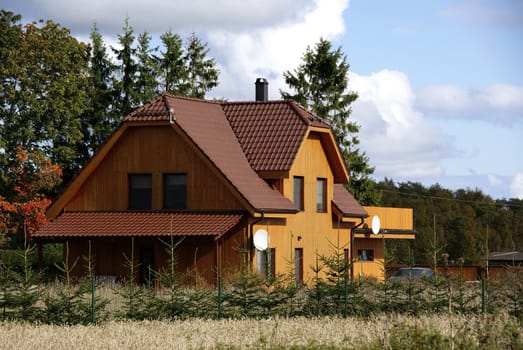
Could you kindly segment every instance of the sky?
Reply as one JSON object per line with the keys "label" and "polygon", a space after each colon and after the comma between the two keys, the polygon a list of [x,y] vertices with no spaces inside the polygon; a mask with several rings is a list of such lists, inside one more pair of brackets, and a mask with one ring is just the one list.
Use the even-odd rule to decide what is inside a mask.
{"label": "sky", "polygon": [[91,28],[96,23],[108,47],[116,44],[126,16],[136,33],[149,32],[153,37],[170,30],[186,37],[193,32],[208,44],[210,56],[215,58],[220,71],[219,86],[208,94],[209,98],[225,98],[231,100],[254,100],[254,82],[258,76],[269,79],[269,99],[280,99],[280,90],[289,91],[283,80],[283,72],[297,68],[307,47],[313,47],[322,37],[331,41],[334,49],[340,47],[350,65],[349,88],[360,96],[352,106],[351,119],[360,125],[360,150],[368,156],[377,181],[387,178],[399,182],[419,182],[426,186],[438,183],[444,188],[479,190],[495,199],[523,197],[523,2],[518,0],[396,0],[190,0],[117,0],[113,1],[99,0],[2,0],[2,8],[22,15],[23,21],[50,19],[69,29],[81,41],[88,42]]}

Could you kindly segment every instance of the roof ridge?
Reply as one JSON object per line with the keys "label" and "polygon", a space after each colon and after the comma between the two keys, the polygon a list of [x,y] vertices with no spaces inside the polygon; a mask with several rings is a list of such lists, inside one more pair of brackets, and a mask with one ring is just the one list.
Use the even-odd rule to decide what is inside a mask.
{"label": "roof ridge", "polygon": [[265,104],[277,104],[286,103],[289,101],[285,100],[277,100],[257,101],[251,101],[247,100],[241,101],[222,101],[221,104],[224,105],[235,105],[233,104],[240,105],[246,105]]}
{"label": "roof ridge", "polygon": [[178,95],[169,93],[165,93],[160,96],[165,96],[169,98],[191,101],[196,102],[208,103],[213,104],[220,104],[224,101],[218,100],[211,100],[203,98],[192,97],[188,96]]}
{"label": "roof ridge", "polygon": [[308,125],[312,124],[313,121],[317,121],[325,124],[331,128],[332,128],[332,125],[327,121],[308,110],[296,101],[292,99],[287,100],[298,116],[303,119],[306,124]]}

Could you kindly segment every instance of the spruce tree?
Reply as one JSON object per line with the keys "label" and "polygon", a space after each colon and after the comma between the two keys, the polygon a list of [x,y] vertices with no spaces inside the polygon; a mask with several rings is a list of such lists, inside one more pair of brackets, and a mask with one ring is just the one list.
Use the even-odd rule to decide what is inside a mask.
{"label": "spruce tree", "polygon": [[115,71],[115,67],[108,56],[107,50],[100,33],[96,24],[94,24],[90,35],[91,43],[91,54],[88,72],[88,81],[87,92],[88,106],[80,120],[83,137],[82,142],[78,144],[77,162],[81,167],[94,154],[100,145],[104,142],[114,129],[119,121],[119,114],[114,110],[115,101],[112,80]]}
{"label": "spruce tree", "polygon": [[185,60],[183,52],[183,43],[181,37],[177,34],[169,31],[162,34],[160,37],[165,50],[161,53],[160,66],[160,78],[163,84],[160,89],[165,93],[180,94],[184,93],[180,89],[181,83],[187,81],[187,72],[185,68]]}
{"label": "spruce tree", "polygon": [[203,43],[193,32],[187,40],[186,53],[186,63],[188,75],[188,80],[185,86],[185,95],[198,98],[204,98],[206,93],[218,85],[218,79],[219,71],[216,67],[215,59],[207,57],[209,50],[206,43]]}
{"label": "spruce tree", "polygon": [[137,60],[138,64],[137,69],[138,76],[136,82],[138,94],[136,103],[143,104],[154,99],[158,92],[158,84],[155,78],[158,76],[159,70],[158,58],[156,55],[157,47],[150,47],[151,37],[146,31],[138,36]]}
{"label": "spruce tree", "polygon": [[137,105],[138,93],[136,89],[137,87],[138,64],[135,60],[136,53],[134,29],[129,25],[129,18],[126,18],[123,29],[123,34],[118,35],[119,44],[122,46],[121,49],[113,48],[112,49],[118,61],[116,68],[117,75],[113,80],[113,86],[115,94],[117,110],[122,117],[130,113]]}
{"label": "spruce tree", "polygon": [[356,135],[360,127],[357,123],[350,121],[351,105],[358,97],[357,93],[349,90],[349,67],[346,56],[339,48],[333,51],[331,41],[321,38],[314,48],[308,46],[303,57],[303,62],[292,72],[287,70],[284,74],[285,83],[294,91],[292,93],[281,91],[282,98],[294,100],[311,111],[326,122],[331,125],[349,170],[351,178],[349,188],[357,200],[364,204],[376,204],[379,200],[379,194],[374,188],[374,183],[370,176],[374,172],[374,168],[369,166],[369,158],[358,148],[359,140]]}

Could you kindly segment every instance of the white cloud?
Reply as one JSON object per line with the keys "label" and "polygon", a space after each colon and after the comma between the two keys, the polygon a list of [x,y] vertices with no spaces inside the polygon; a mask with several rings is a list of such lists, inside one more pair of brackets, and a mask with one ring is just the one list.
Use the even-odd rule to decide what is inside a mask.
{"label": "white cloud", "polygon": [[416,103],[417,107],[424,111],[429,115],[439,118],[452,118],[475,119],[499,123],[510,124],[522,122],[523,108],[523,86],[510,85],[506,84],[497,84],[481,88],[462,88],[450,85],[439,85],[427,86],[419,91]]}
{"label": "white cloud", "polygon": [[175,32],[182,28],[197,31],[209,30],[216,28],[228,28],[232,30],[246,30],[250,28],[262,28],[276,25],[287,22],[299,21],[307,13],[314,4],[312,0],[267,0],[263,1],[255,0],[222,0],[218,1],[196,0],[151,0],[147,1],[119,0],[108,1],[104,0],[81,0],[77,1],[61,0],[6,0],[6,8],[20,11],[24,15],[37,19],[42,17],[51,18],[61,23],[65,23],[74,31],[88,31],[94,22],[98,23],[103,31],[114,32],[119,31],[126,16],[130,18],[132,24],[140,32],[146,30],[150,32],[164,32],[171,27]]}
{"label": "white cloud", "polygon": [[521,173],[518,173],[513,177],[512,182],[510,188],[511,194],[514,198],[523,199],[523,172],[519,172]]}
{"label": "white cloud", "polygon": [[351,74],[351,88],[359,94],[358,100],[354,103],[352,116],[361,126],[359,138],[361,142],[361,149],[365,151],[376,168],[376,173],[391,177],[413,177],[436,176],[441,175],[444,171],[439,162],[454,153],[452,139],[435,129],[431,128],[424,124],[423,114],[414,107],[415,96],[407,76],[402,72],[387,70],[383,70],[368,76],[361,76],[357,74]]}
{"label": "white cloud", "polygon": [[316,0],[313,8],[297,21],[280,23],[274,26],[241,32],[225,30],[214,30],[207,34],[213,53],[219,57],[220,67],[220,86],[212,92],[213,97],[226,97],[231,100],[238,99],[245,99],[252,100],[254,96],[254,82],[256,78],[261,76],[266,78],[270,81],[269,93],[271,100],[280,98],[279,89],[286,89],[283,79],[283,72],[297,67],[301,62],[301,58],[307,46],[312,46],[322,37],[331,39],[345,32],[343,13],[348,5],[348,0],[342,0],[328,1]]}

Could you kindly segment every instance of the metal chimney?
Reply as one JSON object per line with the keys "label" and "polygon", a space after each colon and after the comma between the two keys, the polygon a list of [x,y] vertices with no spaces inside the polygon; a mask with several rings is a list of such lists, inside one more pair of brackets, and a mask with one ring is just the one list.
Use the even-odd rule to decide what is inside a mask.
{"label": "metal chimney", "polygon": [[269,83],[267,79],[263,78],[257,78],[255,84],[256,87],[255,92],[255,100],[258,101],[268,101],[268,87]]}

